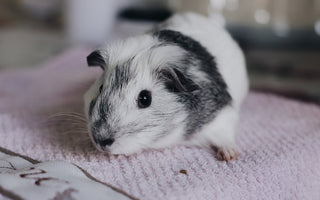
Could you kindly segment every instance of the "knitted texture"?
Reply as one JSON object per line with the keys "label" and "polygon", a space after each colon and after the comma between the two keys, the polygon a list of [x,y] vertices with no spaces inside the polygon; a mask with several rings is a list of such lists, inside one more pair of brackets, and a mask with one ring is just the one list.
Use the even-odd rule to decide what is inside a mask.
{"label": "knitted texture", "polygon": [[40,161],[57,160],[63,160],[71,162],[81,167],[97,179],[113,186],[139,199],[320,199],[320,109],[317,105],[303,103],[264,93],[251,92],[246,99],[242,108],[236,138],[240,155],[239,159],[228,162],[217,161],[210,150],[205,148],[180,146],[159,150],[150,150],[129,156],[109,156],[95,150],[89,140],[85,131],[85,123],[74,116],[60,115],[55,113],[68,112],[82,112],[83,101],[82,97],[83,93],[97,76],[101,72],[99,68],[86,68],[85,59],[89,51],[85,49],[73,49],[34,69],[25,71],[0,72],[0,147],[4,148]]}

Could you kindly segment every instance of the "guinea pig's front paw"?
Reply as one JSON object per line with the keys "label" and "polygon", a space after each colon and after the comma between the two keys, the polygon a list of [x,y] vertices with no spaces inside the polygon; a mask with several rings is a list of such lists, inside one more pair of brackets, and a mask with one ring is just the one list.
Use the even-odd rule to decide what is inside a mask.
{"label": "guinea pig's front paw", "polygon": [[214,149],[215,155],[215,156],[218,160],[223,161],[227,161],[227,162],[233,159],[238,159],[239,154],[238,153],[236,149],[237,148],[231,147],[212,147],[213,151]]}

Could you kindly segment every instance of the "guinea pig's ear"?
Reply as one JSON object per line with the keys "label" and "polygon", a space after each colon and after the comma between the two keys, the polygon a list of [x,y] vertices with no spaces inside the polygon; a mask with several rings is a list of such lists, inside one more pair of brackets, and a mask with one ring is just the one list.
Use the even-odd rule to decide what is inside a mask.
{"label": "guinea pig's ear", "polygon": [[175,93],[186,92],[192,92],[196,90],[200,89],[199,85],[198,85],[190,78],[185,74],[179,70],[175,68],[166,68],[168,69],[163,69],[161,72],[161,78],[164,80],[166,88],[170,91]]}
{"label": "guinea pig's ear", "polygon": [[95,51],[94,51],[89,55],[87,57],[87,62],[88,66],[100,66],[104,71],[106,67],[106,62],[103,56],[102,55],[101,51],[97,50]]}

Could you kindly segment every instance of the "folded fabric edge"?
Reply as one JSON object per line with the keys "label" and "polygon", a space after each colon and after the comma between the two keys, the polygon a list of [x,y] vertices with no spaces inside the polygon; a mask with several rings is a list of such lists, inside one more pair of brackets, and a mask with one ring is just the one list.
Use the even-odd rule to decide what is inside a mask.
{"label": "folded fabric edge", "polygon": [[[103,185],[107,187],[115,192],[125,196],[129,199],[138,199],[134,197],[133,197],[127,193],[119,189],[98,180],[91,175],[86,171],[77,165],[76,165],[72,163],[66,162],[74,166],[80,170],[86,177],[92,181]],[[9,156],[16,157],[17,157],[24,160],[27,163],[31,163],[29,164],[34,165],[44,163],[48,163],[46,162],[40,162],[29,157],[22,155],[16,153],[1,147],[0,148],[0,153],[2,153]],[[11,199],[20,200],[25,199],[11,191],[6,189],[0,185],[0,192],[3,196],[8,198]]]}

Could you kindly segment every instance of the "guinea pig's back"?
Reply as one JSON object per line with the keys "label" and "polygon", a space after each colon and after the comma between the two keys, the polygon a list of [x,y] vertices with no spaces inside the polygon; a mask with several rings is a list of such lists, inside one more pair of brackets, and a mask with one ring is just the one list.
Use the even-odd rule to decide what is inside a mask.
{"label": "guinea pig's back", "polygon": [[185,14],[178,14],[169,19],[166,23],[166,28],[178,31],[196,40],[210,52],[214,56],[218,69],[228,86],[231,95],[233,99],[233,106],[239,107],[240,106],[248,91],[248,84],[249,86],[247,75],[245,61],[242,51],[238,45],[224,28],[224,27],[218,24],[210,19],[203,16],[191,13]]}

